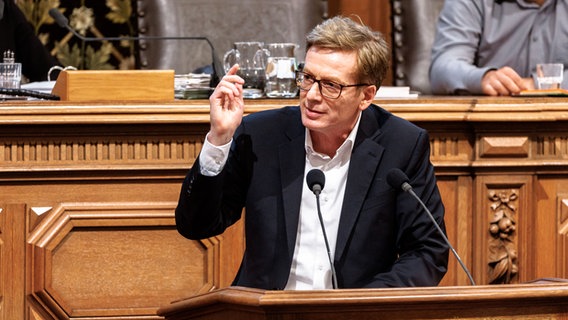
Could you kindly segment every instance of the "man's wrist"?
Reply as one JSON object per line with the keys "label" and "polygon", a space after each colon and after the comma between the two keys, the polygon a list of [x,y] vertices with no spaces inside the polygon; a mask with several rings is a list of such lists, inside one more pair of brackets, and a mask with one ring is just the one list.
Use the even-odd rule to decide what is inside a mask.
{"label": "man's wrist", "polygon": [[214,133],[210,131],[206,136],[206,140],[211,144],[218,147],[223,146],[231,142],[232,140],[232,135],[221,135]]}

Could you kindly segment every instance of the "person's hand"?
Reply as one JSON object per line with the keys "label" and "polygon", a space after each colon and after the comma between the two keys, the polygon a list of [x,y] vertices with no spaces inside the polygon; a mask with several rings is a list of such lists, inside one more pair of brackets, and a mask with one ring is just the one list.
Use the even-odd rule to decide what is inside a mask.
{"label": "person's hand", "polygon": [[534,84],[531,78],[523,78],[510,67],[503,67],[499,69],[488,71],[483,77],[481,82],[482,92],[487,95],[494,96],[502,95],[503,96],[507,95],[518,94],[520,91],[534,89]]}
{"label": "person's hand", "polygon": [[210,97],[210,123],[211,127],[208,136],[208,141],[214,145],[218,146],[228,143],[231,139],[235,131],[242,121],[244,111],[243,88],[244,80],[236,74],[239,68],[239,65],[234,65],[221,80]]}

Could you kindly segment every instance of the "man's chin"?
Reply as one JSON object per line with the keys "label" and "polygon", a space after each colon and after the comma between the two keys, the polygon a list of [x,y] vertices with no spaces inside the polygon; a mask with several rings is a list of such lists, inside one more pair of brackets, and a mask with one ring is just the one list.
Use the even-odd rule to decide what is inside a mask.
{"label": "man's chin", "polygon": [[321,120],[317,120],[306,118],[302,116],[302,123],[304,126],[305,127],[311,131],[320,131],[323,127]]}

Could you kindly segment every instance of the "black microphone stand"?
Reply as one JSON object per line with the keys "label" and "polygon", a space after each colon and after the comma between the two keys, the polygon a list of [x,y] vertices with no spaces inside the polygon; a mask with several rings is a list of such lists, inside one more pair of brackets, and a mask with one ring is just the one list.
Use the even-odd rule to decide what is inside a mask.
{"label": "black microphone stand", "polygon": [[338,288],[336,271],[335,270],[334,264],[331,258],[331,252],[326,233],[325,229],[322,215],[320,207],[319,192],[316,193],[314,192],[316,196],[316,200],[318,216],[322,231],[329,261],[332,275],[332,283],[333,289],[337,289]]}

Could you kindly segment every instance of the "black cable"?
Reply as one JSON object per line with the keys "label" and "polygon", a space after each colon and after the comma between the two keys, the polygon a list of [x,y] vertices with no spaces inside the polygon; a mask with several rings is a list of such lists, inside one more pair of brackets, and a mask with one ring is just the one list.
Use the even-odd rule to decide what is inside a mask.
{"label": "black cable", "polygon": [[17,88],[19,89],[13,88],[0,88],[0,94],[2,94],[12,96],[21,96],[34,98],[46,100],[60,100],[59,96],[39,91]]}

